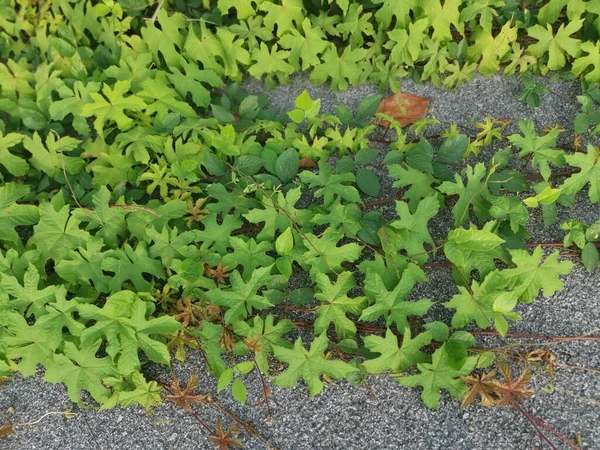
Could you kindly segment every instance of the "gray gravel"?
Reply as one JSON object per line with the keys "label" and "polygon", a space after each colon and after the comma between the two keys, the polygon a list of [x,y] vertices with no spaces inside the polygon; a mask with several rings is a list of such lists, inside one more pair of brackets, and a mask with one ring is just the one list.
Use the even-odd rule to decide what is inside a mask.
{"label": "gray gravel", "polygon": [[[369,389],[352,387],[346,383],[327,386],[323,394],[311,399],[302,384],[292,389],[272,388],[273,421],[265,421],[267,410],[261,403],[260,379],[251,375],[248,379],[248,406],[240,407],[226,392],[216,396],[221,405],[242,419],[250,422],[279,449],[540,449],[536,433],[523,416],[511,409],[470,407],[462,411],[455,400],[443,395],[439,411],[429,410],[421,403],[418,389],[405,389],[387,375],[368,378]],[[77,408],[69,402],[63,386],[44,383],[39,375],[28,379],[16,378],[0,388],[0,422],[34,422],[46,413],[70,410],[77,414],[71,419],[53,413],[34,425],[17,427],[17,436],[0,439],[0,448],[8,450],[45,449],[177,449],[181,450],[212,448],[206,434],[191,416],[167,402],[148,415],[140,407],[96,412],[93,407]],[[524,403],[523,407],[569,438],[580,433],[585,448],[600,449],[600,358],[597,341],[575,341],[550,346],[560,364],[553,377],[536,372],[532,381],[537,394]],[[484,117],[534,120],[538,127],[557,122],[568,130],[561,139],[566,143],[572,138],[572,121],[579,108],[575,98],[578,92],[578,83],[562,82],[548,84],[554,92],[543,97],[540,109],[531,109],[517,99],[520,92],[519,82],[514,78],[494,77],[490,79],[480,77],[470,84],[450,92],[427,85],[417,85],[407,80],[403,86],[405,91],[431,98],[431,109],[440,121],[472,125]],[[511,331],[544,335],[578,335],[600,328],[600,310],[597,297],[600,287],[599,270],[590,275],[577,263],[572,274],[565,278],[565,289],[550,298],[541,298],[530,304],[519,307],[524,320],[511,325]],[[296,77],[292,84],[267,92],[273,106],[282,111],[292,110],[294,98],[305,88],[313,98],[321,98],[324,111],[331,112],[334,104],[344,104],[353,109],[363,97],[377,93],[374,86],[366,85],[343,92],[332,92],[324,86],[312,86],[303,77]],[[418,285],[414,294],[445,302],[457,291],[448,268],[428,269],[429,284]],[[190,375],[199,374],[199,392],[214,394],[217,382],[204,371],[201,356],[192,352],[184,364],[174,363],[174,370],[183,381]],[[560,217],[575,216],[589,222],[600,217],[600,208],[588,204],[582,195],[575,210],[560,210]],[[563,234],[557,225],[545,229],[534,216],[533,239],[546,242],[560,240]],[[218,415],[208,407],[198,405],[195,409],[204,422],[214,424]],[[147,369],[150,376],[169,383],[171,374],[165,368],[153,366]],[[243,444],[250,449],[268,448],[257,438],[242,433]],[[432,224],[432,234],[443,237],[448,225],[439,220]],[[263,92],[263,86],[254,80],[243,85],[250,92]],[[504,345],[504,340],[481,339],[482,345]],[[437,304],[432,312],[442,317],[447,311]],[[387,191],[392,184],[384,182]]]}

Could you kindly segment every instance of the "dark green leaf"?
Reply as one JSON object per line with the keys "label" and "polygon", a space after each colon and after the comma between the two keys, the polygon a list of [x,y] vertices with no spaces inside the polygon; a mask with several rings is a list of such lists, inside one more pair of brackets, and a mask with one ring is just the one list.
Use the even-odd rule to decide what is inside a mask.
{"label": "dark green leaf", "polygon": [[292,303],[299,305],[304,305],[308,303],[313,300],[314,296],[314,289],[310,288],[300,288],[294,290],[289,293],[289,298]]}
{"label": "dark green leaf", "polygon": [[235,118],[233,114],[229,111],[221,106],[213,104],[210,104],[213,116],[216,119],[221,123],[226,124],[235,122]]}
{"label": "dark green leaf", "polygon": [[336,165],[335,172],[337,174],[352,172],[354,171],[355,167],[355,163],[350,156],[342,156],[338,161]]}
{"label": "dark green leaf", "polygon": [[355,163],[359,165],[363,165],[368,164],[374,161],[377,157],[379,153],[379,149],[367,148],[361,150],[356,153],[355,158]]}
{"label": "dark green leaf", "polygon": [[422,172],[431,173],[433,172],[432,162],[433,158],[433,149],[430,143],[426,139],[422,138],[418,146],[412,148],[406,153],[405,160],[408,165]]}
{"label": "dark green leaf", "polygon": [[382,97],[381,95],[375,95],[366,98],[362,100],[358,106],[356,113],[357,118],[369,118],[375,114],[381,101]]}
{"label": "dark green leaf", "polygon": [[353,339],[344,339],[341,341],[336,345],[338,349],[347,354],[354,354],[358,353],[358,346],[357,342]]}
{"label": "dark green leaf", "polygon": [[599,257],[598,250],[594,243],[589,242],[582,248],[582,262],[588,271],[588,272],[592,272],[598,264]]}
{"label": "dark green leaf", "polygon": [[334,108],[336,115],[340,120],[342,124],[350,124],[353,122],[354,118],[352,112],[347,106],[343,105],[336,105]]}
{"label": "dark green leaf", "polygon": [[380,186],[379,177],[371,170],[362,168],[364,169],[359,169],[356,175],[356,181],[358,186],[363,192],[372,197],[378,197],[380,190]]}
{"label": "dark green leaf", "polygon": [[461,159],[466,150],[469,143],[469,140],[467,136],[463,134],[459,134],[459,135],[448,138],[443,142],[439,149],[438,154],[438,161],[442,163],[452,163],[457,161]]}
{"label": "dark green leaf", "polygon": [[243,155],[235,160],[234,167],[238,168],[242,174],[250,176],[255,174],[261,169],[263,165],[263,161],[259,157],[252,155]]}

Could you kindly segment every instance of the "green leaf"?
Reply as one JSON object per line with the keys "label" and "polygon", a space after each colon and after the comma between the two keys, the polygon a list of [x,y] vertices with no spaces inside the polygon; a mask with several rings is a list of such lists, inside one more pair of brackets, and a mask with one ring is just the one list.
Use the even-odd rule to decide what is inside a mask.
{"label": "green leaf", "polygon": [[548,64],[548,68],[552,70],[558,70],[565,66],[565,53],[574,58],[580,55],[581,40],[570,37],[582,27],[584,19],[570,21],[566,27],[564,23],[562,23],[554,36],[552,27],[549,23],[546,28],[540,25],[536,25],[527,29],[528,35],[538,40],[540,42],[528,46],[526,51],[539,59],[545,52],[549,52]]}
{"label": "green leaf", "polygon": [[544,136],[538,136],[535,130],[535,126],[533,122],[528,120],[522,120],[517,124],[524,136],[514,134],[507,137],[512,144],[521,149],[519,153],[520,157],[526,156],[533,153],[532,166],[538,166],[542,177],[547,181],[551,175],[550,162],[557,167],[563,167],[565,160],[563,151],[551,148],[556,145],[556,143],[560,133],[557,129],[553,129]]}
{"label": "green leaf", "polygon": [[88,240],[85,248],[80,247],[75,251],[70,251],[69,257],[62,260],[55,266],[56,273],[63,279],[74,285],[81,284],[85,286],[94,286],[97,291],[106,293],[110,291],[109,284],[111,278],[103,273],[102,266],[102,261],[110,254],[101,250],[104,245],[102,238],[95,237]]}
{"label": "green leaf", "polygon": [[393,164],[388,166],[390,176],[397,180],[393,183],[393,187],[400,188],[410,187],[406,189],[402,198],[407,199],[410,210],[414,212],[422,199],[437,194],[437,192],[431,185],[439,181],[430,173],[420,171],[408,166],[406,168],[399,164]]}
{"label": "green leaf", "polygon": [[243,215],[250,223],[259,224],[264,221],[264,226],[256,238],[260,241],[268,240],[272,242],[275,238],[276,232],[284,230],[292,226],[292,220],[301,227],[307,225],[312,217],[311,211],[306,209],[296,209],[295,206],[300,199],[302,192],[301,188],[297,187],[289,190],[285,195],[279,192],[272,198],[265,194],[261,199],[264,209],[255,208]]}
{"label": "green leaf", "polygon": [[367,148],[358,151],[355,156],[354,160],[357,165],[364,165],[368,164],[372,162],[376,159],[379,154],[379,149]]}
{"label": "green leaf", "polygon": [[290,253],[294,245],[294,241],[292,232],[291,228],[287,228],[277,239],[275,242],[275,247],[276,251],[279,255],[286,256]]}
{"label": "green leaf", "polygon": [[567,5],[567,18],[571,21],[579,19],[586,9],[585,0],[576,0],[572,1],[566,0],[549,0],[539,11],[537,17],[539,23],[543,25],[555,23],[560,15],[563,8]]}
{"label": "green leaf", "polygon": [[223,335],[223,326],[219,324],[214,324],[205,320],[203,320],[199,329],[193,331],[192,334],[200,339],[200,346],[206,357],[207,364],[209,371],[213,376],[218,377],[226,370],[227,365],[221,356],[224,351],[221,342]]}
{"label": "green leaf", "polygon": [[69,256],[70,251],[84,246],[90,237],[89,233],[79,228],[80,221],[74,216],[69,217],[69,206],[64,206],[57,212],[50,203],[43,203],[39,205],[40,219],[38,224],[34,226],[34,233],[28,242],[41,252],[40,263],[42,266],[46,263],[48,259],[53,259],[56,264]]}
{"label": "green leaf", "polygon": [[233,369],[229,368],[223,371],[218,379],[217,388],[217,392],[221,392],[221,391],[229,386],[233,379]]}
{"label": "green leaf", "polygon": [[278,386],[285,387],[291,387],[295,385],[299,378],[303,378],[312,397],[318,394],[323,390],[324,385],[320,378],[322,374],[338,379],[346,377],[357,369],[344,362],[325,359],[323,355],[328,346],[329,341],[326,334],[324,333],[314,339],[308,352],[304,347],[300,338],[296,340],[292,349],[288,349],[280,346],[273,346],[274,355],[279,360],[289,364],[289,367],[282,373],[273,379],[273,383]]}
{"label": "green leaf", "polygon": [[242,226],[242,222],[240,219],[230,215],[225,215],[220,226],[217,222],[217,214],[211,214],[201,222],[204,226],[204,230],[195,230],[196,240],[202,243],[200,248],[204,250],[210,249],[222,255],[226,255],[232,232]]}
{"label": "green leaf", "polygon": [[296,175],[298,171],[299,167],[299,156],[297,151],[293,148],[289,148],[280,155],[277,159],[275,168],[275,172],[279,179],[286,183],[292,180]]}
{"label": "green leaf", "polygon": [[82,223],[88,223],[86,231],[97,229],[95,236],[103,239],[104,243],[109,247],[113,248],[117,247],[120,238],[125,238],[127,234],[127,228],[125,218],[128,212],[124,204],[122,208],[118,207],[111,207],[111,195],[106,186],[101,186],[92,196],[93,209],[88,209],[80,208],[73,211],[72,215]]}
{"label": "green leaf", "polygon": [[43,380],[55,383],[65,383],[69,397],[74,403],[81,404],[80,390],[85,390],[99,403],[105,402],[110,396],[110,392],[102,383],[104,378],[118,376],[119,374],[110,357],[97,358],[96,354],[101,343],[100,339],[81,349],[71,342],[64,342],[63,354],[55,354],[52,359],[47,365]]}
{"label": "green leaf", "polygon": [[244,384],[239,378],[235,378],[232,384],[232,394],[235,400],[236,400],[243,405],[245,404],[247,395],[247,390]]}
{"label": "green leaf", "polygon": [[222,262],[223,266],[233,268],[243,266],[242,277],[247,281],[256,268],[270,266],[273,262],[273,258],[266,253],[273,250],[273,244],[267,241],[257,243],[255,239],[251,238],[245,241],[242,237],[232,236],[229,239],[230,247],[234,250],[223,257]]}
{"label": "green leaf", "polygon": [[573,61],[572,70],[573,73],[579,76],[589,68],[591,68],[583,77],[586,81],[592,83],[596,82],[596,83],[600,82],[600,42],[594,43],[590,41],[581,43],[581,50],[589,54],[585,56],[580,56]]}
{"label": "green leaf", "polygon": [[373,3],[381,6],[376,9],[375,17],[382,28],[388,28],[393,18],[395,18],[397,25],[406,26],[410,21],[410,13],[418,10],[420,5],[419,0],[374,0]]}
{"label": "green leaf", "polygon": [[469,140],[467,136],[463,134],[459,134],[448,138],[443,142],[438,151],[438,155],[437,160],[442,163],[452,163],[460,160],[466,151],[469,143]]}
{"label": "green leaf", "polygon": [[589,242],[583,247],[581,256],[584,266],[588,272],[593,272],[598,265],[599,257],[599,253],[597,248],[595,244],[591,242]]}
{"label": "green leaf", "polygon": [[356,188],[347,184],[355,181],[355,177],[352,173],[332,174],[332,169],[325,161],[319,161],[319,173],[315,174],[307,170],[303,171],[299,174],[300,178],[303,183],[308,183],[308,187],[312,189],[318,187],[314,194],[318,198],[323,197],[324,203],[326,207],[332,204],[335,198],[338,197],[352,203],[361,203],[359,194]]}
{"label": "green leaf", "polygon": [[165,73],[160,71],[155,79],[146,79],[141,84],[143,90],[137,93],[137,96],[147,99],[150,103],[145,107],[146,114],[151,115],[157,113],[158,117],[163,117],[170,112],[176,112],[180,114],[184,117],[195,117],[196,113],[190,105],[179,98],[177,91],[170,87]]}
{"label": "green leaf", "polygon": [[394,322],[398,331],[402,332],[409,327],[408,316],[411,315],[421,316],[425,315],[433,303],[429,300],[423,299],[416,301],[407,301],[406,297],[411,291],[417,282],[425,282],[427,279],[423,271],[417,266],[410,263],[403,273],[400,281],[392,291],[388,291],[380,275],[372,271],[368,271],[365,282],[365,291],[369,300],[374,303],[365,309],[358,320],[365,321],[373,321],[384,315],[386,319],[386,325],[389,326]]}
{"label": "green leaf", "polygon": [[10,296],[6,306],[13,310],[18,311],[28,317],[32,315],[38,318],[46,313],[45,305],[54,300],[55,296],[59,290],[58,286],[51,285],[38,289],[40,282],[40,277],[38,271],[34,265],[30,264],[24,276],[22,285],[15,277],[5,274],[0,274],[0,292]]}
{"label": "green leaf", "polygon": [[511,250],[512,261],[517,268],[502,270],[503,277],[507,280],[510,288],[519,293],[519,300],[523,302],[530,302],[536,298],[542,288],[545,297],[549,297],[563,288],[563,282],[559,279],[559,275],[564,275],[569,274],[574,264],[569,261],[558,261],[559,253],[555,251],[540,264],[543,254],[542,247],[537,246],[531,256],[526,250]]}
{"label": "green leaf", "polygon": [[479,328],[486,329],[494,325],[503,336],[507,331],[502,328],[506,322],[505,315],[512,320],[519,320],[519,316],[512,313],[512,309],[517,304],[518,293],[505,290],[506,284],[501,271],[494,271],[485,277],[484,281],[480,284],[473,280],[469,289],[463,286],[458,286],[459,293],[454,295],[444,306],[455,311],[451,323],[454,328],[464,327],[474,320]]}
{"label": "green leaf", "polygon": [[424,10],[425,17],[429,18],[430,24],[434,31],[432,35],[432,39],[438,41],[452,41],[451,24],[462,35],[464,31],[464,24],[460,19],[459,7],[462,5],[462,0],[446,0],[443,4],[438,0],[425,0],[418,5]]}
{"label": "green leaf", "polygon": [[574,167],[579,167],[581,170],[577,173],[575,173],[565,180],[561,188],[564,194],[570,195],[578,193],[588,182],[590,185],[588,195],[592,203],[600,203],[600,153],[593,145],[588,145],[587,153],[578,152],[571,155],[565,155],[565,159],[568,164]]}
{"label": "green leaf", "polygon": [[218,201],[215,203],[209,203],[206,207],[210,212],[215,214],[222,213],[239,217],[240,214],[247,213],[251,209],[258,206],[258,202],[254,199],[247,196],[243,193],[243,189],[239,186],[234,186],[232,191],[228,191],[224,185],[216,183],[212,183],[205,189],[209,196],[209,197]]}
{"label": "green leaf", "polygon": [[207,107],[210,103],[210,92],[205,85],[207,84],[212,88],[219,88],[224,86],[222,79],[217,73],[211,70],[200,70],[196,64],[189,62],[182,58],[180,64],[183,72],[177,67],[173,66],[168,69],[173,73],[167,73],[166,75],[181,99],[185,99],[187,94],[190,93],[194,104],[199,107]]}
{"label": "green leaf", "polygon": [[380,189],[379,177],[373,170],[362,168],[357,171],[356,178],[356,182],[358,186],[363,192],[372,197],[376,197],[379,195]]}
{"label": "green leaf", "polygon": [[190,26],[184,45],[184,57],[200,62],[205,70],[212,70],[222,77],[228,77],[235,81],[241,81],[242,74],[239,65],[247,66],[251,64],[250,54],[245,47],[245,41],[237,36],[226,27],[217,27],[214,34],[211,29],[209,29],[204,21],[200,21],[200,39],[193,28],[195,27]]}
{"label": "green leaf", "polygon": [[460,225],[469,219],[469,208],[472,206],[475,216],[481,221],[485,221],[488,217],[488,213],[490,204],[488,200],[489,194],[487,185],[488,181],[488,175],[484,163],[477,163],[474,169],[470,164],[466,169],[467,185],[465,186],[462,178],[459,174],[455,174],[455,182],[446,181],[439,186],[438,190],[443,193],[449,195],[458,195],[459,198],[452,210],[455,221],[454,226]]}
{"label": "green leaf", "polygon": [[454,398],[459,398],[468,390],[461,377],[469,374],[476,367],[477,357],[472,357],[468,358],[463,366],[458,370],[451,367],[450,362],[450,357],[445,344],[435,351],[432,358],[432,363],[424,363],[418,364],[419,374],[398,378],[397,381],[403,385],[408,387],[423,386],[423,391],[421,397],[428,408],[437,409],[439,406],[439,401],[441,396],[440,389],[446,389]]}
{"label": "green leaf", "polygon": [[174,333],[182,329],[181,325],[172,317],[166,316],[148,319],[148,305],[132,291],[121,291],[108,297],[102,308],[91,304],[80,304],[78,308],[82,317],[88,320],[94,320],[95,324],[81,332],[81,343],[83,347],[94,344],[99,338],[106,342],[106,351],[116,363],[117,368],[121,374],[126,375],[139,371],[141,366],[138,354],[138,349],[142,350],[150,360],[161,364],[170,365],[170,356],[166,345],[150,336],[166,335]]}
{"label": "green leaf", "polygon": [[305,90],[295,99],[294,103],[296,107],[304,111],[308,111],[312,108],[314,103],[310,96],[306,90]]}
{"label": "green leaf", "polygon": [[228,14],[229,10],[233,7],[236,11],[236,16],[238,19],[243,20],[253,16],[256,14],[255,8],[252,4],[253,0],[217,0],[217,6],[222,15]]}
{"label": "green leaf", "polygon": [[134,250],[128,243],[121,248],[107,252],[107,256],[102,260],[101,267],[102,271],[114,273],[108,283],[109,292],[117,292],[121,290],[123,284],[127,281],[131,281],[138,292],[148,292],[152,290],[152,283],[145,279],[144,274],[148,274],[160,279],[165,277],[162,264],[157,260],[150,257],[148,251],[144,242],[139,242]]}
{"label": "green leaf", "polygon": [[9,133],[4,135],[0,129],[0,164],[5,167],[10,174],[16,176],[21,176],[26,175],[29,170],[29,166],[24,158],[14,155],[8,150],[20,143],[25,137],[25,135],[14,133]]}
{"label": "green leaf", "polygon": [[64,340],[63,331],[66,328],[72,337],[79,337],[86,326],[79,321],[79,315],[78,308],[80,303],[78,298],[74,298],[70,300],[66,300],[67,290],[60,288],[56,290],[54,301],[50,302],[46,305],[46,314],[41,316],[36,322],[36,326],[46,334],[49,342],[59,343]]}
{"label": "green leaf", "polygon": [[342,22],[336,25],[336,30],[341,34],[343,39],[349,39],[351,48],[361,48],[364,44],[364,36],[373,37],[375,33],[373,26],[369,19],[371,18],[372,14],[363,12],[363,6],[354,2],[349,7],[347,12],[342,19]]}
{"label": "green leaf", "polygon": [[[364,118],[366,119],[371,117],[375,114],[382,99],[382,95],[374,95],[365,98],[360,102],[357,108],[356,113],[357,118]],[[370,149],[373,151],[379,151],[374,149]]]}
{"label": "green leaf", "polygon": [[414,338],[411,338],[411,333],[409,327],[404,330],[401,346],[399,346],[397,337],[388,327],[384,338],[373,335],[368,335],[363,338],[365,346],[369,351],[381,354],[377,358],[366,360],[363,364],[369,373],[380,373],[388,370],[394,372],[403,372],[407,370],[418,363],[422,363],[428,361],[428,355],[421,350],[422,347],[431,343],[432,337],[429,332],[423,332],[419,334]]}
{"label": "green leaf", "polygon": [[105,97],[97,93],[93,92],[89,94],[93,102],[84,104],[82,110],[83,117],[95,117],[94,123],[94,127],[99,135],[104,136],[104,126],[107,121],[115,120],[119,130],[124,131],[128,130],[133,125],[133,120],[124,113],[127,111],[139,111],[146,108],[146,104],[141,98],[136,95],[124,96],[130,89],[130,81],[118,81],[114,84],[114,88],[104,82],[102,92]]}
{"label": "green leaf", "polygon": [[14,228],[18,226],[31,225],[35,224],[39,219],[38,207],[34,205],[19,204],[15,202],[21,199],[29,193],[29,186],[10,182],[0,186],[0,240],[14,243],[16,244],[21,240]]}
{"label": "green leaf", "polygon": [[261,42],[260,47],[254,48],[250,56],[255,63],[248,68],[248,73],[254,77],[259,79],[264,75],[268,75],[267,80],[267,85],[275,85],[268,77],[274,75],[281,81],[286,80],[288,76],[294,72],[294,68],[287,62],[287,58],[290,52],[278,49],[277,44],[273,44],[270,50],[265,43]]}
{"label": "green leaf", "polygon": [[421,138],[418,145],[408,150],[405,156],[405,161],[407,165],[422,172],[431,173],[433,172],[432,162],[434,153],[431,145],[425,138]]}
{"label": "green leaf", "polygon": [[508,220],[510,224],[510,228],[514,233],[518,233],[520,229],[524,228],[529,218],[529,214],[527,209],[523,204],[519,197],[514,196],[494,197],[496,196],[490,198],[491,207],[489,212],[492,217],[501,221]]}
{"label": "green leaf", "polygon": [[323,63],[314,68],[310,76],[310,80],[315,83],[323,83],[329,78],[331,78],[331,88],[344,90],[348,88],[349,84],[355,86],[361,82],[366,69],[369,67],[367,60],[367,51],[361,48],[351,49],[348,45],[339,57],[336,47],[329,47],[322,56]]}
{"label": "green leaf", "polygon": [[208,299],[216,304],[227,308],[224,318],[226,324],[232,324],[241,319],[247,317],[249,313],[252,313],[252,309],[262,310],[274,305],[265,297],[257,293],[262,286],[266,285],[269,279],[272,266],[256,269],[248,282],[244,282],[239,272],[233,271],[230,276],[231,290],[213,289],[206,293]]}
{"label": "green leaf", "polygon": [[249,346],[253,353],[259,368],[263,373],[268,373],[269,369],[268,357],[273,351],[273,346],[287,347],[291,347],[291,343],[283,338],[282,336],[294,328],[293,323],[288,319],[284,319],[280,320],[275,324],[273,315],[270,314],[263,319],[259,316],[254,316],[249,322],[238,321],[233,324],[234,332],[244,337],[245,343],[238,345],[238,349],[242,349],[242,354],[246,354]]}
{"label": "green leaf", "polygon": [[160,405],[163,400],[161,394],[161,389],[156,381],[147,382],[144,377],[140,372],[134,372],[128,377],[129,382],[125,384],[121,378],[117,379],[111,378],[105,380],[105,384],[113,387],[113,394],[111,398],[101,406],[100,410],[111,408],[118,404],[124,407],[140,404],[145,410],[148,415],[151,411],[150,407]]}
{"label": "green leaf", "polygon": [[359,258],[363,247],[355,243],[344,244],[338,247],[337,244],[343,236],[342,233],[336,231],[329,228],[319,238],[311,233],[306,233],[304,245],[307,250],[302,257],[303,264],[310,266],[310,272],[311,278],[316,279],[318,274],[324,274],[339,273],[342,268],[341,266],[342,262],[354,262]]}
{"label": "green leaf", "polygon": [[495,222],[488,222],[480,231],[472,224],[469,229],[460,228],[450,231],[446,242],[444,246],[444,252],[446,256],[457,268],[464,278],[459,284],[463,284],[470,279],[471,270],[478,270],[481,276],[484,277],[496,268],[494,261],[495,258],[504,260],[505,256],[501,246],[506,241],[490,230],[495,227]]}
{"label": "green leaf", "polygon": [[270,2],[260,3],[259,8],[262,11],[266,11],[266,14],[264,18],[264,24],[270,31],[274,31],[276,24],[277,28],[277,36],[281,36],[294,29],[294,22],[297,28],[302,23],[304,18],[302,0],[282,0],[282,4],[280,5]]}
{"label": "green leaf", "polygon": [[436,196],[431,196],[423,199],[419,204],[414,214],[410,213],[407,203],[400,201],[396,201],[396,210],[401,219],[391,223],[390,226],[396,230],[399,241],[399,245],[398,250],[403,249],[408,257],[420,263],[425,263],[428,259],[428,254],[423,245],[426,243],[433,247],[435,246],[428,230],[428,221],[438,214],[439,207],[439,203]]}
{"label": "green leaf", "polygon": [[169,267],[174,259],[184,259],[180,250],[193,241],[195,237],[195,233],[191,231],[179,233],[177,228],[171,230],[169,226],[165,226],[160,233],[150,226],[146,231],[146,239],[147,243],[154,242],[148,249],[150,258],[155,258],[159,257],[165,267]]}
{"label": "green leaf", "polygon": [[26,378],[35,374],[38,363],[46,366],[53,357],[55,351],[59,346],[62,340],[62,335],[57,339],[52,339],[46,330],[37,324],[30,326],[22,315],[14,312],[9,311],[0,314],[0,322],[7,331],[2,335],[2,341],[8,348],[5,352],[6,358],[10,360],[20,360],[16,365],[16,369]]}
{"label": "green leaf", "polygon": [[562,188],[556,189],[552,188],[548,185],[542,190],[534,196],[524,199],[523,203],[529,207],[534,208],[540,204],[544,206],[556,206],[555,202],[559,199],[563,192]]}
{"label": "green leaf", "polygon": [[354,277],[351,272],[343,272],[337,276],[336,284],[332,284],[328,276],[324,274],[318,274],[316,279],[318,290],[313,297],[323,303],[315,309],[319,315],[314,324],[314,329],[316,334],[320,334],[326,332],[332,322],[333,323],[339,339],[343,339],[353,337],[356,333],[356,327],[353,321],[346,317],[346,313],[351,313],[357,315],[361,312],[365,303],[365,297],[357,297],[351,298],[347,296],[348,291],[355,286]]}

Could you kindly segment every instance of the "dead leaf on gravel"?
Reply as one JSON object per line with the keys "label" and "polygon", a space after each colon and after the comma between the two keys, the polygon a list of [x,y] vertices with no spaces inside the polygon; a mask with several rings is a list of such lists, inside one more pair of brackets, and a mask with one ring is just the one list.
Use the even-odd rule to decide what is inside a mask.
{"label": "dead leaf on gravel", "polygon": [[[377,110],[377,113],[382,113],[392,117],[398,121],[403,127],[416,122],[420,119],[424,117],[428,107],[429,99],[406,93],[397,93],[382,100]],[[389,127],[390,122],[386,120],[378,120],[376,123],[385,127]]]}
{"label": "dead leaf on gravel", "polygon": [[218,450],[228,450],[232,448],[239,448],[243,447],[241,440],[235,437],[242,431],[238,427],[234,425],[230,425],[226,430],[224,430],[220,419],[217,419],[216,430],[216,434],[208,437],[213,443]]}
{"label": "dead leaf on gravel", "polygon": [[13,425],[9,424],[4,424],[0,425],[0,437],[3,437],[8,436],[15,433],[14,432]]}

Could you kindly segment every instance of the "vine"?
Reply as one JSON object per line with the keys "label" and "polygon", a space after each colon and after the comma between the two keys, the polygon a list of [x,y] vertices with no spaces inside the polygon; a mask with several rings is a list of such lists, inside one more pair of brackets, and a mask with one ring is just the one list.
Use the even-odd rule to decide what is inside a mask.
{"label": "vine", "polygon": [[[437,409],[443,390],[469,404],[479,393],[482,403],[512,406],[539,431],[548,427],[519,405],[529,394],[527,369],[514,381],[506,353],[476,347],[475,336],[487,333],[511,338],[510,322],[520,320],[516,306],[563,289],[562,279],[579,259],[590,272],[597,269],[600,222],[564,221],[564,243],[529,241],[530,212],[540,209],[545,225],[555,222],[559,209],[573,206],[576,195],[595,205],[600,201],[600,150],[591,139],[599,133],[600,12],[593,1],[550,2],[453,0],[401,1],[204,0],[191,6],[182,1],[58,1],[0,0],[0,279],[0,375],[32,375],[42,365],[46,381],[65,384],[71,401],[79,404],[84,390],[103,408],[139,404],[148,409],[162,402],[161,391],[189,412],[193,402],[215,406],[207,396],[193,395],[194,379],[183,390],[176,379],[168,386],[145,378],[142,367],[149,361],[170,366],[172,349],[180,361],[191,348],[199,350],[220,391],[228,389],[241,404],[247,402],[245,376],[257,371],[270,417],[268,381],[287,388],[303,380],[312,396],[322,392],[325,380],[342,379],[363,386],[371,375],[389,373],[405,386],[420,388],[425,405]],[[555,76],[582,79],[581,112],[574,120],[576,136],[571,147],[558,147],[559,126],[537,131],[532,121],[518,121],[518,132],[507,134],[509,120],[486,117],[472,128],[439,122],[435,117],[407,117],[395,96],[382,103],[382,95],[365,98],[354,111],[340,104],[328,115],[306,90],[295,99],[295,108],[284,113],[269,108],[266,96],[243,93],[237,83],[246,73],[274,87],[300,71],[336,90],[372,81],[384,92],[399,92],[402,76],[452,88],[479,75],[499,73],[521,74],[524,90],[520,98],[534,108],[548,91],[534,76],[559,71]],[[414,286],[428,281],[427,270],[450,266],[459,292],[447,299],[411,299]],[[212,427],[194,415],[217,446],[238,445],[239,427]],[[447,207],[455,220],[443,235],[431,236],[428,225]],[[449,323],[429,320],[428,311],[438,302],[453,315]],[[392,178],[395,196],[380,198],[382,178]],[[303,342],[293,328],[312,330],[311,342]],[[292,278],[309,280],[304,287],[289,289]],[[485,150],[491,159],[473,162]],[[289,310],[302,315],[293,321],[286,315]]]}

